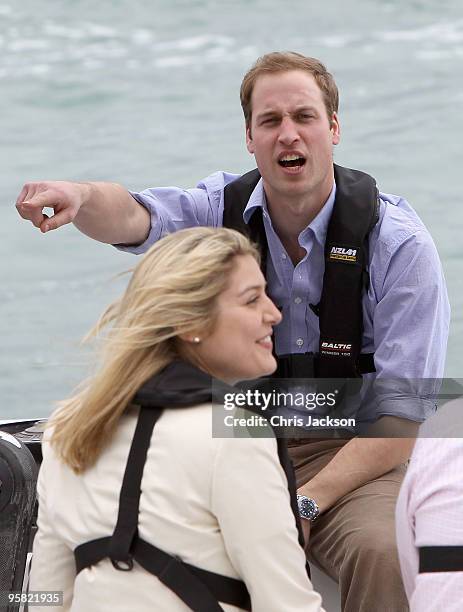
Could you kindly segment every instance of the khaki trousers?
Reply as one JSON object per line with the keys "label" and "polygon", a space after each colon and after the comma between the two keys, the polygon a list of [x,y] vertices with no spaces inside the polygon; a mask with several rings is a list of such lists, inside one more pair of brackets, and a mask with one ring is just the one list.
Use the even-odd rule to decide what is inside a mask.
{"label": "khaki trousers", "polygon": [[[308,560],[339,583],[341,594],[342,611],[347,612],[407,612],[409,608],[403,586],[396,547],[395,524],[395,510],[396,500],[406,467],[402,465],[341,498],[332,508],[322,515],[312,524],[307,555]],[[325,440],[306,443],[299,441],[296,445],[290,440],[289,453],[294,465],[298,488],[306,483],[320,471],[346,442],[341,440]]]}

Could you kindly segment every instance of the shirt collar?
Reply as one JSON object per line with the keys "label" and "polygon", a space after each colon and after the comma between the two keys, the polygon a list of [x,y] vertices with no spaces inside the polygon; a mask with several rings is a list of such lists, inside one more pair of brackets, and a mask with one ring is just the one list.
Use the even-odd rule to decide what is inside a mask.
{"label": "shirt collar", "polygon": [[[336,195],[336,184],[334,181],[333,187],[327,200],[317,215],[305,229],[300,233],[303,234],[308,230],[312,231],[317,241],[323,246],[325,243],[329,221],[332,213]],[[267,212],[267,206],[262,178],[261,178],[253,191],[243,212],[243,220],[247,225],[252,215],[257,208],[261,208],[263,212]]]}
{"label": "shirt collar", "polygon": [[263,188],[263,182],[262,178],[260,178],[249,199],[245,209],[243,212],[243,219],[246,224],[248,224],[251,217],[254,212],[257,208],[261,208],[265,213],[267,210],[267,206],[264,189]]}
{"label": "shirt collar", "polygon": [[324,205],[316,216],[307,227],[300,233],[302,234],[310,230],[312,231],[316,240],[324,247],[325,244],[328,226],[332,213],[336,195],[336,184],[334,181],[333,187]]}

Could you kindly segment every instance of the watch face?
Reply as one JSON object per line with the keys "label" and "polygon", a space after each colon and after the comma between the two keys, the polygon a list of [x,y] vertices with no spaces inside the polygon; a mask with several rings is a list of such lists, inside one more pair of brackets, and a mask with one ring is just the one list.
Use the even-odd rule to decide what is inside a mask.
{"label": "watch face", "polygon": [[313,520],[319,515],[319,510],[317,505],[314,500],[308,498],[304,496],[300,496],[298,499],[298,504],[300,515],[304,518],[311,520]]}

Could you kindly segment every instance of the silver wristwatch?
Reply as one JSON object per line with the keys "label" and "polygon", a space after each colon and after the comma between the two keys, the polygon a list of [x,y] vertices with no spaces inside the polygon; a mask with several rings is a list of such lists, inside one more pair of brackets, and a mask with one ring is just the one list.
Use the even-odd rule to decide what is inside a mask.
{"label": "silver wristwatch", "polygon": [[308,497],[303,495],[297,495],[297,501],[299,513],[301,517],[308,520],[313,521],[319,516],[320,512],[319,507],[314,499]]}

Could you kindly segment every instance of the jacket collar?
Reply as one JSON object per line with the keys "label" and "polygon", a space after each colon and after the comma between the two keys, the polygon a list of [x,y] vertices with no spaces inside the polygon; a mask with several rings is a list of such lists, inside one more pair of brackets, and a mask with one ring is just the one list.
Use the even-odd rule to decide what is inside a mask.
{"label": "jacket collar", "polygon": [[173,361],[143,384],[134,397],[133,403],[142,406],[175,408],[195,405],[208,402],[223,397],[223,393],[234,389],[225,383],[214,378],[188,362],[179,359]]}

